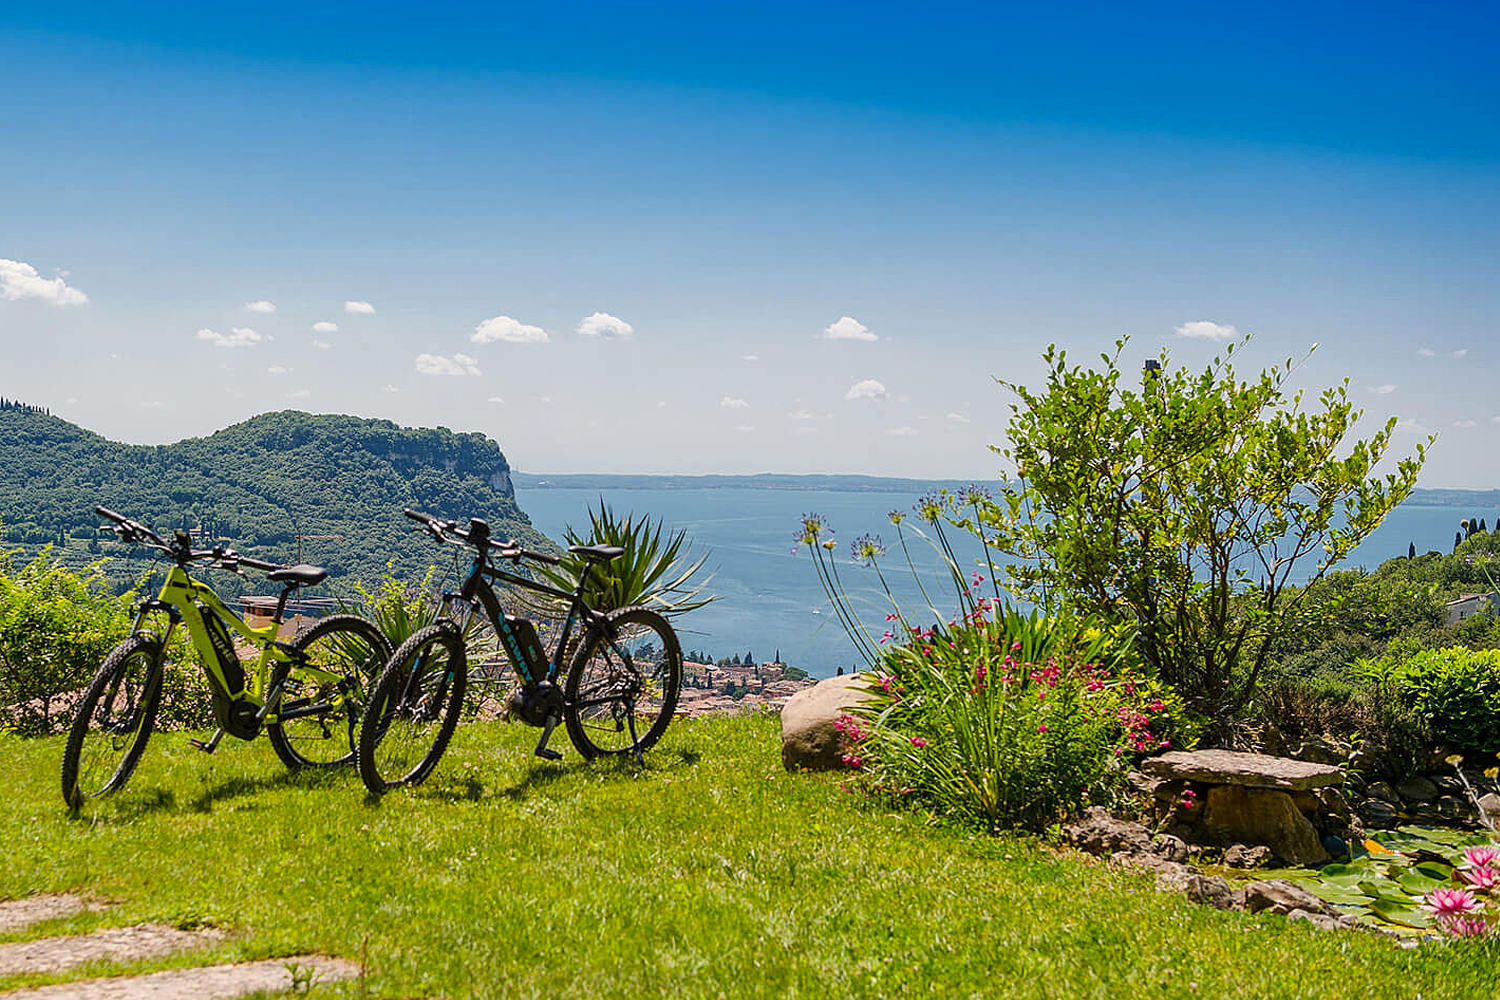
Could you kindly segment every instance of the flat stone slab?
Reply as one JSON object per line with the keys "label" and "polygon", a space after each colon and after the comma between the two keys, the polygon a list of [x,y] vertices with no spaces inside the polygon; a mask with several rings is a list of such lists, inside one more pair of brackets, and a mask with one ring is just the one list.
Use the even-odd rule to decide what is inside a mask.
{"label": "flat stone slab", "polygon": [[4,1000],[166,1000],[228,1000],[257,992],[284,991],[294,987],[293,976],[287,965],[297,965],[303,976],[312,974],[316,983],[357,978],[360,968],[355,962],[319,955],[304,955],[246,963],[164,971],[140,976],[96,979],[47,986],[3,994]]}
{"label": "flat stone slab", "polygon": [[38,922],[69,916],[92,909],[103,909],[102,905],[71,894],[53,894],[0,902],[0,933],[8,933]]}
{"label": "flat stone slab", "polygon": [[95,960],[126,961],[148,958],[204,946],[223,937],[222,933],[212,929],[185,931],[167,925],[145,924],[131,927],[103,929],[90,934],[58,937],[0,945],[0,974],[60,971]]}
{"label": "flat stone slab", "polygon": [[1204,750],[1190,752],[1176,751],[1143,760],[1139,769],[1150,775],[1167,780],[1186,780],[1214,784],[1286,790],[1307,790],[1343,784],[1343,774],[1337,767],[1280,757],[1223,750]]}

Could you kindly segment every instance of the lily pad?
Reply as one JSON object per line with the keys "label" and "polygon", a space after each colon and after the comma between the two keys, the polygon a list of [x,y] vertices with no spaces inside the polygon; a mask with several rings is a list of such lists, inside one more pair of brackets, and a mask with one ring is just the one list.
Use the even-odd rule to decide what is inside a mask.
{"label": "lily pad", "polygon": [[1446,886],[1449,882],[1448,878],[1435,878],[1425,874],[1419,869],[1407,873],[1400,878],[1397,883],[1403,891],[1413,896],[1424,896],[1435,889]]}
{"label": "lily pad", "polygon": [[1432,927],[1432,915],[1415,907],[1387,899],[1381,898],[1370,902],[1370,909],[1380,917],[1388,922],[1418,929],[1424,929]]}

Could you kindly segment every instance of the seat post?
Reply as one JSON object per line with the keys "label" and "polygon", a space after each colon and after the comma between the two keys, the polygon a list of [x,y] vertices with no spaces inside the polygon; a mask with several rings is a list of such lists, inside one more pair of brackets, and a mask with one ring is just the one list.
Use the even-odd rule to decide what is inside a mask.
{"label": "seat post", "polygon": [[292,582],[284,588],[279,597],[277,606],[273,618],[273,624],[278,627],[282,624],[284,611],[289,595],[297,588],[298,584]]}

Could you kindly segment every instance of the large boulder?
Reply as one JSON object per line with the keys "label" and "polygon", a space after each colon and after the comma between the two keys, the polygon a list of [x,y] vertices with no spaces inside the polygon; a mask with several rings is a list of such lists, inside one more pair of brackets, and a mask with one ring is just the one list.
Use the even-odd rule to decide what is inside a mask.
{"label": "large boulder", "polygon": [[1152,853],[1152,839],[1150,831],[1142,825],[1133,821],[1118,819],[1102,806],[1089,806],[1080,820],[1063,828],[1062,835],[1064,840],[1081,850],[1097,856],[1108,856],[1120,852],[1133,855]]}
{"label": "large boulder", "polygon": [[1203,808],[1202,824],[1210,834],[1240,843],[1263,844],[1284,861],[1302,865],[1324,863],[1330,857],[1313,825],[1286,792],[1265,788],[1218,785],[1209,788]]}
{"label": "large boulder", "polygon": [[793,695],[781,711],[782,757],[786,769],[833,770],[846,768],[843,758],[847,751],[846,736],[836,725],[840,718],[870,699],[868,675],[856,673],[826,679]]}

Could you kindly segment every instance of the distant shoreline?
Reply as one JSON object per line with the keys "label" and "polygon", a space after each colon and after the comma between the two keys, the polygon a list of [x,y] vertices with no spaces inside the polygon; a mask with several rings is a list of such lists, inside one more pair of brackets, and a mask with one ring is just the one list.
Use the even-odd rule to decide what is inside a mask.
{"label": "distant shoreline", "polygon": [[[753,488],[793,491],[892,492],[922,492],[937,488],[958,489],[974,484],[986,486],[996,481],[992,478],[956,479],[932,479],[830,474],[776,474],[770,473],[735,475],[717,474],[695,475],[659,474],[540,474],[510,470],[511,481],[517,489],[598,489],[619,490],[642,489],[714,489]],[[1486,508],[1500,506],[1500,489],[1416,488],[1405,502],[1410,505],[1454,507],[1469,505]]]}

